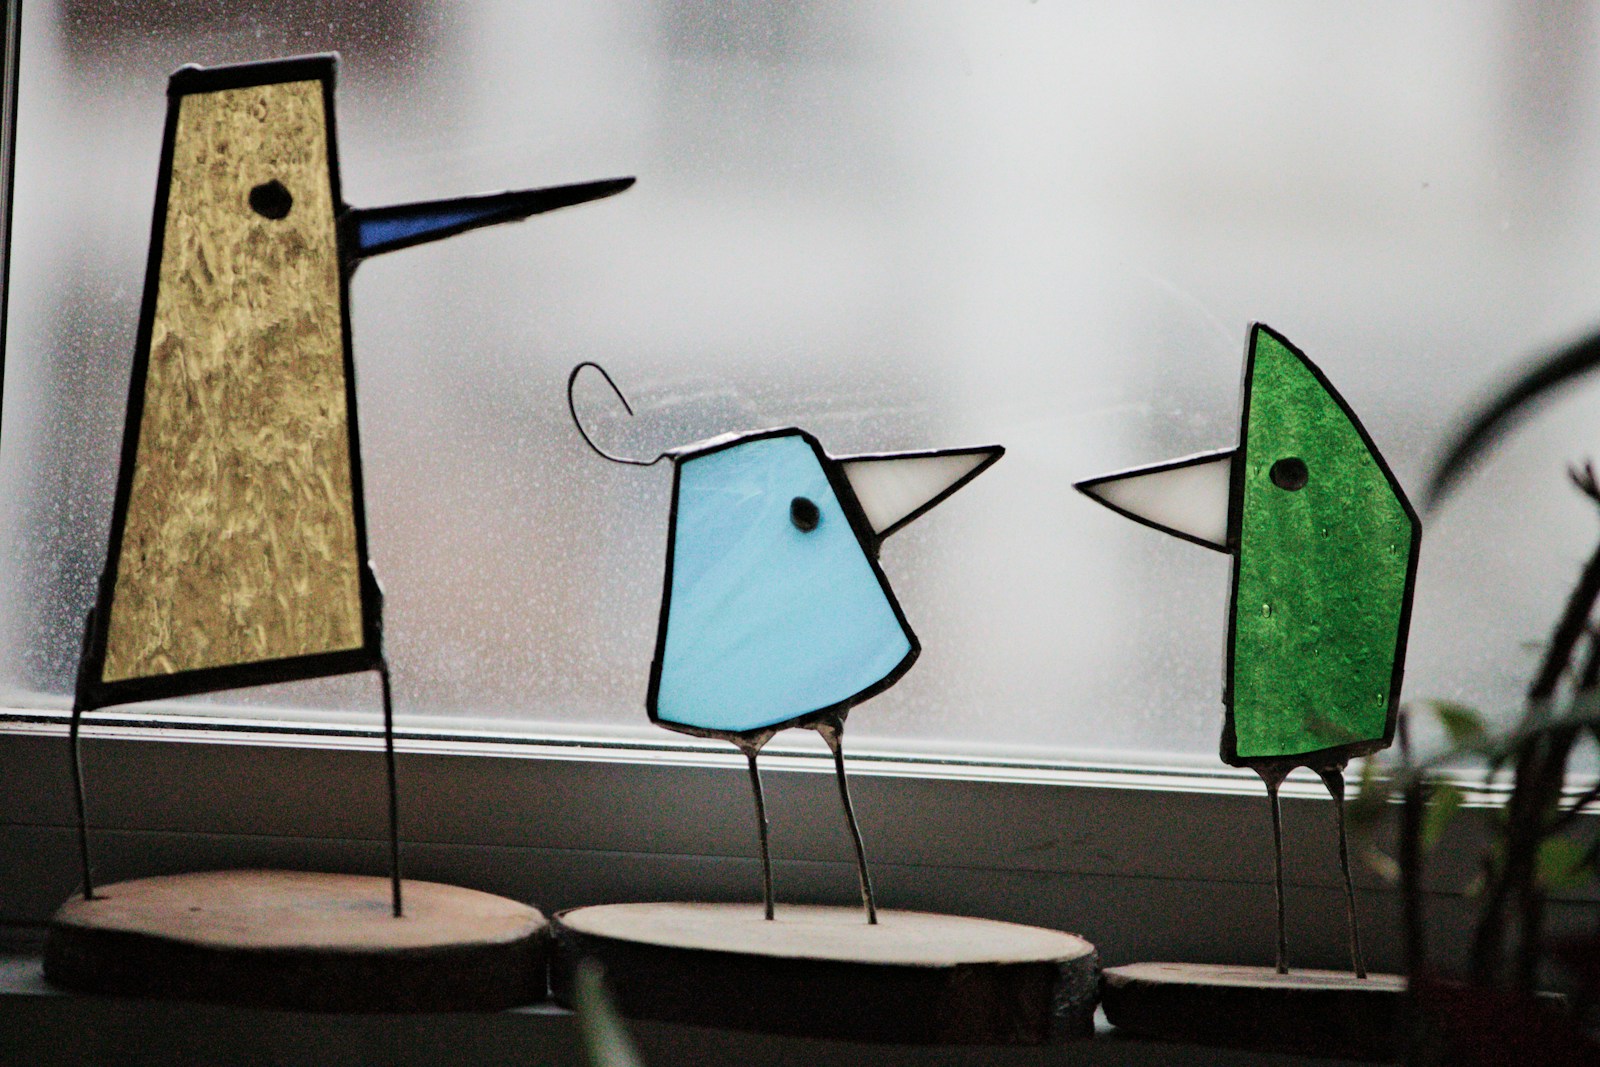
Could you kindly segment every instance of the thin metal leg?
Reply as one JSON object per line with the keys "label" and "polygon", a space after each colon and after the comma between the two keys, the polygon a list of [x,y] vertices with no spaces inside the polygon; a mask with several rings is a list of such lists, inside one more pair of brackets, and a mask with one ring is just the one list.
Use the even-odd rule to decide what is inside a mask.
{"label": "thin metal leg", "polygon": [[1265,784],[1269,800],[1273,835],[1277,941],[1276,956],[1276,969],[1278,974],[1287,974],[1287,944],[1284,889],[1281,816],[1279,800],[1279,787],[1287,774],[1286,769],[1257,767],[1256,771]]}
{"label": "thin metal leg", "polygon": [[747,757],[750,777],[755,803],[759,835],[763,877],[765,919],[774,920],[774,892],[769,843],[769,830],[764,801],[764,795],[757,762],[759,748],[741,746]]}
{"label": "thin metal leg", "polygon": [[876,904],[862,838],[854,811],[847,780],[842,752],[843,719],[819,724],[815,727],[833,753],[840,796],[852,836],[857,861],[860,890],[870,926],[878,923]]}
{"label": "thin metal leg", "polygon": [[387,784],[389,844],[393,915],[397,918],[403,917],[402,884],[400,853],[397,779],[394,737],[392,695],[389,670],[386,661],[380,661],[378,670],[381,682],[384,718]]}
{"label": "thin metal leg", "polygon": [[1343,763],[1336,766],[1316,769],[1334,801],[1337,825],[1339,858],[1345,891],[1349,937],[1353,971],[1358,979],[1365,979],[1367,975],[1361,948],[1359,926],[1349,860],[1344,807],[1344,792]]}
{"label": "thin metal leg", "polygon": [[85,788],[81,763],[79,737],[82,708],[74,706],[70,722],[69,733],[70,762],[76,807],[78,841],[85,900],[96,899],[92,875],[87,826]]}

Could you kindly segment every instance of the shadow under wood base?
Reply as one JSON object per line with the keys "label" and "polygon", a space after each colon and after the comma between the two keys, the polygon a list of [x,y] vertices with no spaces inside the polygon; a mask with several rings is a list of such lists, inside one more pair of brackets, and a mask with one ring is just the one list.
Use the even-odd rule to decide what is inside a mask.
{"label": "shadow under wood base", "polygon": [[599,961],[620,1011],[630,1017],[809,1037],[911,1044],[1035,1044],[1091,1035],[1099,962],[1092,944],[1072,934],[990,920],[880,909],[878,925],[868,925],[860,907],[780,906],[770,922],[758,904],[642,903],[596,906],[561,912],[552,921],[552,987],[556,1000],[570,1007],[575,969],[584,958]]}
{"label": "shadow under wood base", "polygon": [[393,917],[390,880],[379,877],[263,870],[205,872],[135,880],[99,887],[92,901],[77,895],[63,904],[51,921],[44,953],[44,976],[61,987],[89,992],[316,1011],[365,1012],[427,1012],[500,1009],[545,999],[545,919],[537,910],[514,901],[470,889],[422,881],[403,882],[404,917]]}
{"label": "shadow under wood base", "polygon": [[1273,968],[1179,963],[1140,963],[1106,969],[1103,976],[1104,1007],[1108,1021],[1117,1028],[1148,1037],[1264,1051],[1278,1051],[1367,1060],[1392,1060],[1400,1048],[1405,981],[1401,976],[1376,974],[1358,980],[1351,972],[1299,969],[1280,975]]}

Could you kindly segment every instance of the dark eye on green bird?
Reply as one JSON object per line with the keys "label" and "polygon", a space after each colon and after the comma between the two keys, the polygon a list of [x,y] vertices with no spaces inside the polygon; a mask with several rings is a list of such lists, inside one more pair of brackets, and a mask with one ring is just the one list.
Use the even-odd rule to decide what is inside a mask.
{"label": "dark eye on green bird", "polygon": [[247,198],[251,208],[261,216],[274,220],[281,220],[288,215],[293,205],[293,197],[284,185],[275,179],[253,186]]}
{"label": "dark eye on green bird", "polygon": [[1273,464],[1269,471],[1269,476],[1274,485],[1288,491],[1296,491],[1306,486],[1308,479],[1308,468],[1304,461],[1296,457],[1287,457],[1279,460]]}
{"label": "dark eye on green bird", "polygon": [[797,496],[791,501],[790,512],[790,519],[794,526],[803,532],[810,532],[818,526],[820,519],[820,512],[818,506],[811,500],[802,496]]}

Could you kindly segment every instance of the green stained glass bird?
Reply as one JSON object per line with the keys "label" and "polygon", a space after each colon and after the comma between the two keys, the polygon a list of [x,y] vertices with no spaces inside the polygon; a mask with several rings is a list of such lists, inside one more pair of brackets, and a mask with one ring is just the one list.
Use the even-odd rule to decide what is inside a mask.
{"label": "green stained glass bird", "polygon": [[1345,763],[1388,747],[1393,739],[1420,542],[1420,520],[1360,421],[1318,368],[1280,334],[1259,323],[1252,327],[1244,374],[1240,440],[1235,447],[1090,479],[1075,486],[1089,497],[1127,517],[1234,557],[1228,618],[1221,759],[1256,771],[1266,784],[1272,813],[1277,911],[1277,970],[1287,974],[1279,786],[1292,769],[1303,766],[1319,774],[1335,801],[1354,971],[1364,977],[1342,808]]}

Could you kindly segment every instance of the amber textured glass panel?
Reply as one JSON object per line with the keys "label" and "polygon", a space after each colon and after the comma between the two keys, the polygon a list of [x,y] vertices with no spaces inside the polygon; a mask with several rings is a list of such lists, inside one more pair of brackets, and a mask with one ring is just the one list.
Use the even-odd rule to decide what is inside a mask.
{"label": "amber textured glass panel", "polygon": [[[180,98],[139,438],[111,604],[103,682],[355,648],[362,643],[358,561],[347,415],[341,299],[323,84],[305,81],[194,94]],[[251,190],[276,180],[293,199],[285,216],[251,207]]]}

